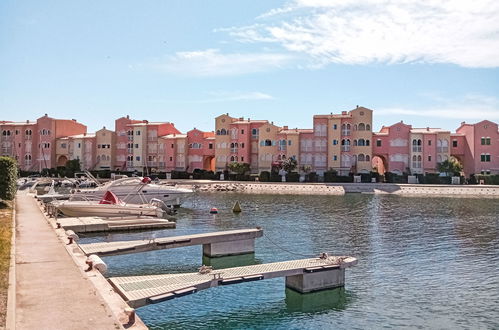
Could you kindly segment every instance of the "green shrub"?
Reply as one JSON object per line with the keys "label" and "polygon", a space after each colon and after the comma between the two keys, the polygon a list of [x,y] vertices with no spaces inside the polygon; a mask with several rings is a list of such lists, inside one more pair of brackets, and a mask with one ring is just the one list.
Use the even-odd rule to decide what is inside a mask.
{"label": "green shrub", "polygon": [[259,176],[259,181],[264,182],[269,182],[270,180],[270,172],[268,171],[262,171]]}
{"label": "green shrub", "polygon": [[499,175],[483,175],[479,174],[481,175],[476,175],[474,176],[475,180],[476,183],[480,183],[481,180],[483,180],[485,184],[492,185],[499,185]]}
{"label": "green shrub", "polygon": [[286,181],[289,182],[299,182],[300,174],[296,172],[291,172],[286,174]]}
{"label": "green shrub", "polygon": [[171,170],[171,178],[174,179],[189,179],[190,175],[188,172],[184,171],[177,171],[173,170],[172,172]]}
{"label": "green shrub", "polygon": [[15,196],[16,192],[16,181],[18,176],[17,163],[15,160],[9,157],[0,157],[0,199],[7,200],[13,200]]}
{"label": "green shrub", "polygon": [[316,172],[311,172],[306,175],[305,180],[307,182],[318,182],[318,176]]}

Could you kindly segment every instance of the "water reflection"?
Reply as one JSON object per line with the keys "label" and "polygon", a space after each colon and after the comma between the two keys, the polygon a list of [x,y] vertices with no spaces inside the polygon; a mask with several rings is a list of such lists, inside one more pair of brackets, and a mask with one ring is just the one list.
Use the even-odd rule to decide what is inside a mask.
{"label": "water reflection", "polygon": [[235,267],[246,266],[250,265],[261,264],[262,260],[255,258],[254,252],[249,254],[245,254],[241,255],[218,257],[214,258],[208,257],[203,255],[202,260],[203,265],[211,266],[215,269],[231,268]]}
{"label": "water reflection", "polygon": [[313,313],[322,312],[328,310],[343,310],[347,308],[350,298],[345,291],[344,287],[303,294],[288,288],[285,289],[285,300],[287,311],[290,313],[300,312],[305,313]]}

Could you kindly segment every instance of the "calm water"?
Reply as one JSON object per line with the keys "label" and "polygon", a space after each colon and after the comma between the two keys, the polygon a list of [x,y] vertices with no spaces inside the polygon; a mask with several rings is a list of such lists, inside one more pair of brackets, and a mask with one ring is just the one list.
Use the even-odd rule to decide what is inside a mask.
{"label": "calm water", "polygon": [[[482,329],[499,329],[499,200],[489,199],[416,198],[354,194],[328,197],[215,194],[204,193],[193,196],[179,213],[177,230],[119,234],[83,238],[83,242],[105,241],[170,236],[201,232],[262,226],[266,236],[256,240],[256,251],[255,255],[202,260],[201,246],[104,258],[109,267],[109,276],[122,276],[196,271],[203,262],[218,268],[304,258],[325,251],[338,255],[356,256],[359,260],[358,266],[347,269],[345,288],[304,295],[285,289],[283,278],[215,288],[155,305],[140,308],[137,313],[151,329],[199,328],[206,329],[330,329],[334,328],[351,329],[397,328]],[[235,200],[240,200],[244,213],[235,216],[230,210]],[[211,207],[217,207],[221,213],[213,217],[207,213]]]}

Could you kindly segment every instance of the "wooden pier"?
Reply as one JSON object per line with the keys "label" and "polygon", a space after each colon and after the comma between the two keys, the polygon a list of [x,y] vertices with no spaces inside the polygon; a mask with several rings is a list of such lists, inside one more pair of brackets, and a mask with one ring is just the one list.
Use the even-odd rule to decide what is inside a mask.
{"label": "wooden pier", "polygon": [[246,229],[206,233],[178,236],[158,238],[147,240],[140,240],[82,244],[79,245],[82,251],[87,255],[95,254],[100,256],[104,256],[137,253],[155,250],[176,248],[197,245],[203,245],[203,254],[209,257],[225,256],[242,254],[254,252],[254,239],[263,236],[263,230],[260,228]]}
{"label": "wooden pier", "polygon": [[172,299],[213,287],[274,278],[279,277],[286,277],[286,287],[302,293],[310,292],[344,286],[345,278],[345,268],[357,265],[357,259],[353,257],[326,257],[287,261],[231,268],[195,273],[172,274],[110,278],[109,281],[130,306],[136,308]]}

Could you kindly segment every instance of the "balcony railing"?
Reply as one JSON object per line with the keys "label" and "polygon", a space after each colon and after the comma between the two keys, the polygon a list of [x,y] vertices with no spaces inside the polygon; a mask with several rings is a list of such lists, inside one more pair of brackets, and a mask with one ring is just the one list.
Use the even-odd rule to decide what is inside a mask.
{"label": "balcony railing", "polygon": [[448,153],[449,150],[448,147],[437,147],[437,153]]}
{"label": "balcony railing", "polygon": [[286,151],[287,150],[287,146],[285,145],[279,145],[278,148],[279,151]]}
{"label": "balcony railing", "polygon": [[231,153],[238,153],[238,148],[231,148]]}
{"label": "balcony railing", "polygon": [[350,145],[345,145],[341,146],[341,151],[346,152],[350,151]]}
{"label": "balcony railing", "polygon": [[133,136],[128,136],[128,141],[133,141]]}
{"label": "balcony railing", "polygon": [[412,151],[415,152],[420,152],[422,151],[422,147],[420,146],[413,146]]}
{"label": "balcony railing", "polygon": [[350,136],[350,130],[342,130],[342,136]]}
{"label": "balcony railing", "polygon": [[25,140],[32,140],[32,135],[25,135]]}
{"label": "balcony railing", "polygon": [[127,150],[129,154],[132,154],[133,152],[133,148],[128,148]]}
{"label": "balcony railing", "polygon": [[150,167],[157,167],[157,165],[158,163],[154,161],[147,161],[147,166]]}

